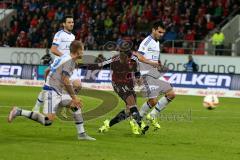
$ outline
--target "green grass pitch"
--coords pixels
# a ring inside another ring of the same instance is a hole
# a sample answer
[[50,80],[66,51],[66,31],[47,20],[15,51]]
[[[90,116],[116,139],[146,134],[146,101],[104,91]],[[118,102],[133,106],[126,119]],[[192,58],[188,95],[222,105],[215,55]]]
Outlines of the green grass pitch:
[[[11,124],[7,124],[7,116],[11,106],[16,105],[21,106],[26,109],[31,109],[41,88],[33,87],[24,87],[0,86],[0,160],[45,160],[49,159],[70,160],[74,160],[78,159],[83,160],[122,160],[126,159],[131,160],[191,160],[240,160],[240,99],[228,98],[220,98],[220,106],[214,110],[207,110],[202,107],[202,101],[203,97],[191,96],[177,96],[175,100],[163,111],[160,119],[161,129],[155,133],[151,127],[145,136],[136,136],[131,134],[128,121],[124,121],[110,129],[107,133],[101,134],[97,132],[98,128],[106,118],[111,118],[124,107],[124,103],[119,101],[118,106],[104,115],[92,119],[85,122],[85,127],[89,135],[95,137],[98,141],[79,141],[76,137],[76,130],[73,122],[67,122],[57,119],[52,126],[45,127],[35,122],[19,117]],[[103,100],[99,98],[86,96],[82,96],[85,107],[85,112],[95,109],[106,100],[108,105],[112,105],[111,98],[107,97]],[[138,104],[140,105],[144,102],[144,98],[138,98]]]

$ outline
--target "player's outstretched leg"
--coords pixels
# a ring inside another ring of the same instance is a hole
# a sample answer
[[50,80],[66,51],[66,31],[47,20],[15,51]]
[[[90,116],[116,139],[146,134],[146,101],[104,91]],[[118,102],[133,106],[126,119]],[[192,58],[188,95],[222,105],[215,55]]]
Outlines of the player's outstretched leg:
[[36,112],[40,112],[40,107],[43,105],[44,99],[43,100],[44,94],[44,90],[43,90],[39,93],[38,98],[35,104],[35,105],[32,110],[32,111]]
[[141,117],[142,117],[142,118],[146,116],[147,114],[154,106],[152,107],[149,103],[148,101],[144,103],[141,108],[139,112]]
[[143,119],[146,115],[146,120],[151,123],[154,127],[155,130],[160,128],[160,125],[157,120],[156,117],[152,117],[151,114],[147,114],[151,108],[152,108],[158,103],[157,98],[157,97],[155,98],[150,98],[147,102],[146,101],[143,105],[140,111],[140,115]]
[[8,118],[8,122],[10,123],[18,116],[23,116],[27,118],[35,121],[42,124],[43,125],[48,126],[52,124],[52,121],[48,119],[49,118],[40,113],[26,110],[21,109],[17,107],[13,107],[9,114]]
[[127,114],[125,110],[123,110],[119,112],[115,117],[110,120],[105,120],[103,126],[102,125],[99,129],[99,132],[104,133],[102,132],[106,132],[110,129],[109,128],[118,123],[128,118],[129,115]]
[[167,93],[164,97],[160,98],[160,99],[157,103],[155,107],[146,117],[152,124],[153,125],[155,130],[159,129],[160,127],[159,123],[157,122],[157,118],[162,110],[164,110],[169,103],[175,98],[175,95],[173,91],[171,91]]
[[139,130],[141,129],[142,125],[141,117],[138,110],[136,105],[131,106],[129,107],[130,109],[130,114],[132,118],[132,120],[130,120],[130,125],[132,129],[133,134],[140,134]]
[[85,131],[84,127],[84,123],[81,111],[81,109],[73,109],[73,117],[75,121],[76,126],[78,135],[78,139],[81,140],[88,140],[92,141],[96,140],[95,138],[91,137],[88,135],[87,134]]

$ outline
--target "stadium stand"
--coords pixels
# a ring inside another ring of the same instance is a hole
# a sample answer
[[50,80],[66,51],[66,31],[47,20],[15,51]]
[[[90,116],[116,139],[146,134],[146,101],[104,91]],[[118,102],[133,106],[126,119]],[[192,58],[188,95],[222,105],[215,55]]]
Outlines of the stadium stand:
[[[148,32],[148,26],[150,22],[156,19],[162,19],[167,26],[168,29],[163,41],[174,41],[178,40],[197,41],[203,40],[205,36],[219,24],[223,19],[240,6],[238,0],[193,0],[189,1],[179,0],[162,0],[158,1],[154,0],[149,1],[139,0],[70,0],[72,1],[58,0],[47,1],[41,0],[15,0],[11,1],[2,1],[0,7],[3,8],[12,8],[17,10],[17,16],[12,16],[9,28],[0,27],[0,46],[20,47],[43,48],[50,47],[53,35],[58,31],[60,27],[59,23],[64,15],[71,14],[75,16],[75,24],[74,31],[76,38],[81,40],[86,43],[86,48],[90,50],[104,50],[104,44],[109,41],[113,41],[118,42],[122,40],[131,40],[133,43],[133,48],[137,49],[140,41]],[[176,49],[177,54],[185,54],[185,49]],[[196,46],[198,54],[205,54],[201,51],[202,46]],[[166,52],[172,52],[173,49],[164,46]]]

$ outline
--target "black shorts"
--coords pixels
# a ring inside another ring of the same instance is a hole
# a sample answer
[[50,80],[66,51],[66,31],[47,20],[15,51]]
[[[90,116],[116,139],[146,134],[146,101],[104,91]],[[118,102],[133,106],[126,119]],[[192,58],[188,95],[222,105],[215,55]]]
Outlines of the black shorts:
[[132,97],[133,95],[136,103],[136,94],[134,90],[134,86],[133,85],[125,84],[118,84],[113,82],[112,84],[113,86],[114,91],[118,94],[121,99],[127,104],[126,99],[130,96],[132,95]]

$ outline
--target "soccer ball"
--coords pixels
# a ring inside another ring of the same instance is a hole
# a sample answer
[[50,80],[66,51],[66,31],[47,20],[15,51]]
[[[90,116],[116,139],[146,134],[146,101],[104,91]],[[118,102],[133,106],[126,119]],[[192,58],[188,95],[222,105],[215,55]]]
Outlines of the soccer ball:
[[217,96],[215,95],[206,95],[203,100],[203,106],[206,108],[210,110],[216,108],[219,103],[219,100]]

